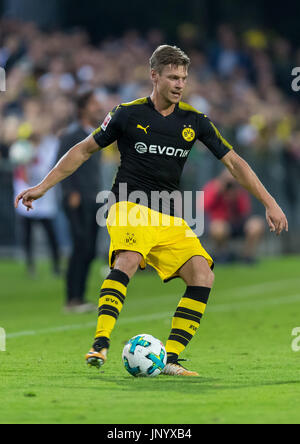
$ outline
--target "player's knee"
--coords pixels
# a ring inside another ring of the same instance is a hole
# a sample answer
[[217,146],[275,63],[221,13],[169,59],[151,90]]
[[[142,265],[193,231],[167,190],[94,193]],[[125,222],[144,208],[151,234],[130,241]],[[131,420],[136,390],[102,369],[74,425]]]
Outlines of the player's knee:
[[213,271],[211,270],[209,270],[206,275],[205,277],[206,283],[206,285],[203,285],[209,288],[212,288],[214,284],[215,279],[215,275]]
[[215,276],[208,263],[205,258],[199,257],[195,257],[190,261],[188,270],[182,276],[188,285],[193,286],[201,286],[211,288],[213,287]]
[[142,258],[141,254],[137,253],[138,252],[125,251],[121,251],[117,253],[116,258],[115,269],[120,269],[118,270],[122,271],[127,274],[130,278],[134,275],[138,268],[141,262]]
[[191,278],[190,283],[190,285],[195,286],[199,286],[203,287],[212,288],[214,283],[215,277],[214,273],[209,269],[208,270],[204,270],[200,268],[197,271]]

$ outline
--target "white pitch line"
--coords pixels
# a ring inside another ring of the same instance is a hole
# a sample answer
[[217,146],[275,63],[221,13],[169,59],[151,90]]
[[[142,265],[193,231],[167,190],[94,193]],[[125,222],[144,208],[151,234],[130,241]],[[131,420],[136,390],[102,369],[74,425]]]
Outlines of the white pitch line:
[[240,302],[229,304],[216,304],[212,306],[207,308],[207,312],[228,312],[236,310],[254,310],[259,309],[263,307],[290,304],[300,302],[300,293],[295,295],[281,296],[281,297],[264,300],[263,299],[257,300]]
[[[261,293],[263,294],[283,289],[290,285],[300,285],[300,278],[295,278],[293,279],[289,279],[277,281],[272,281],[264,282],[257,284],[240,287],[224,291],[224,294],[229,295],[235,298],[243,298]],[[220,290],[219,293],[223,294]]]
[[70,331],[74,330],[78,330],[88,328],[96,325],[96,322],[90,323],[92,322],[89,323],[68,325],[55,327],[42,329],[38,330],[24,331],[8,334],[6,335],[7,339],[29,336],[34,336],[42,334],[49,334],[53,333]]
[[[270,292],[283,289],[290,285],[300,285],[300,278],[295,278],[293,279],[289,279],[277,281],[268,281],[257,284],[250,285],[233,288],[224,290],[220,289],[217,290],[213,289],[212,292],[217,292],[218,295],[223,296],[230,296],[234,299],[241,299],[245,298],[249,296],[257,295],[270,293]],[[174,294],[169,294],[162,296],[160,298],[170,297],[174,297]],[[157,297],[150,299],[159,299]]]
[[[7,339],[18,338],[16,337],[33,336],[43,334],[48,334],[82,329],[94,327],[96,328],[96,320],[95,321],[83,324],[74,324],[43,329],[27,331],[23,331],[14,333],[6,334]],[[127,324],[144,321],[152,321],[158,319],[164,318],[169,315],[171,315],[170,312],[163,312],[165,313],[159,312],[161,313],[145,315],[138,316],[131,318],[126,318],[118,320],[118,324]]]
[[[268,306],[285,305],[300,302],[300,294],[285,296],[272,299],[256,301],[250,301],[228,304],[216,304],[208,307],[207,311],[211,313],[225,312],[246,310],[253,310]],[[51,334],[59,332],[65,332],[75,330],[87,329],[96,326],[96,321],[83,324],[76,324],[49,328],[37,330],[25,331],[7,334],[7,339],[11,339],[20,337],[33,336],[45,334]],[[117,324],[129,324],[144,321],[144,322],[157,320],[167,318],[173,316],[173,313],[169,312],[160,312],[158,313],[138,316],[130,318],[121,318]]]
[[[213,289],[211,298],[213,298],[215,293],[216,294],[221,297],[225,297],[229,296],[229,301],[237,299],[239,300],[248,298],[250,296],[257,296],[260,298],[266,294],[284,289],[290,285],[298,284],[300,286],[300,278],[295,278],[293,279],[289,279],[277,281],[268,281],[257,284],[233,288],[224,290],[220,289],[217,290]],[[179,302],[180,294],[176,295],[174,294],[166,294],[158,296],[154,296],[146,300],[140,299],[132,301],[129,296],[126,302],[127,306],[140,306],[151,305],[151,303],[157,300],[163,301],[172,300]],[[254,300],[252,297],[251,299],[252,303]]]

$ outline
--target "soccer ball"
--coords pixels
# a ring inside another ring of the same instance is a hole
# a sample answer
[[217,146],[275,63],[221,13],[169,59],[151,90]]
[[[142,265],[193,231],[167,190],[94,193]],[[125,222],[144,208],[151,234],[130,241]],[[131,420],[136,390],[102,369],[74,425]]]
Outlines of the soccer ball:
[[161,341],[148,334],[141,334],[134,337],[125,345],[122,356],[123,362],[126,370],[134,377],[154,377],[159,375],[164,368],[167,362],[167,355],[165,347]]

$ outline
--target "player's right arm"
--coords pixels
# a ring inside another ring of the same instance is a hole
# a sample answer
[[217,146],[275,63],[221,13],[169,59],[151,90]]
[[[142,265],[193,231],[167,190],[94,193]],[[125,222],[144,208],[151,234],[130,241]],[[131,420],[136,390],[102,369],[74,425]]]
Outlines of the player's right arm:
[[23,204],[28,210],[33,209],[32,203],[43,196],[48,190],[71,175],[97,151],[110,145],[121,137],[126,128],[128,117],[127,107],[123,107],[120,105],[107,115],[102,125],[87,138],[69,150],[39,185],[24,191],[17,196],[15,203],[16,209],[21,199]]
[[23,204],[28,210],[33,209],[32,203],[43,196],[46,192],[57,184],[71,175],[84,163],[97,151],[100,149],[92,134],[84,140],[70,149],[60,160],[54,168],[50,172],[41,183],[34,187],[21,192],[17,197],[15,201],[15,207],[17,208],[21,199]]

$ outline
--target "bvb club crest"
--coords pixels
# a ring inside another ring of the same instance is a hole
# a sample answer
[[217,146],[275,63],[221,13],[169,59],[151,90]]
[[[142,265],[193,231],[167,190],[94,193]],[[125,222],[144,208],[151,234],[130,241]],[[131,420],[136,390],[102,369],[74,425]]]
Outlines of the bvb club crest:
[[195,131],[190,127],[185,127],[182,133],[183,138],[188,142],[193,142],[196,136]]
[[127,233],[126,236],[126,241],[125,241],[127,245],[132,245],[136,244],[136,241],[135,234],[131,233]]

